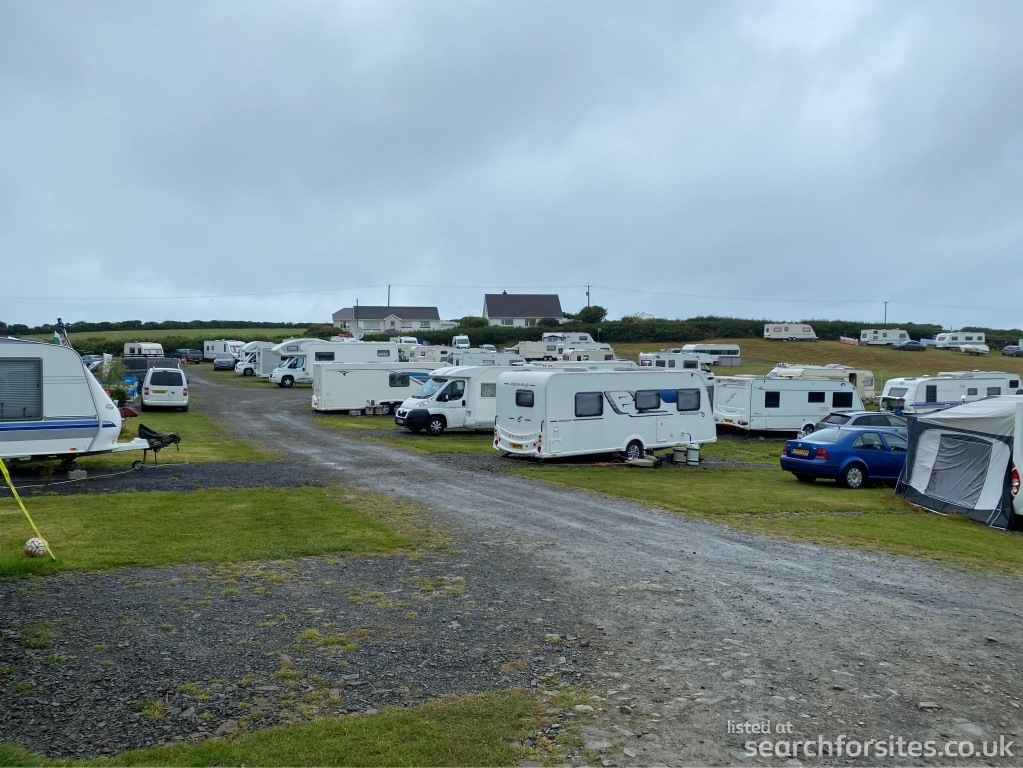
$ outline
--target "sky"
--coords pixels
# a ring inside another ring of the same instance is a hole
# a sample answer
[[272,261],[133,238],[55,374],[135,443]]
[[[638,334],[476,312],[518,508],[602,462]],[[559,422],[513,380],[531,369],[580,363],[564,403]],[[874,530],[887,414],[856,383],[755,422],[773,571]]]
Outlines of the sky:
[[1023,47],[1019,43],[1023,9],[1016,0],[777,0],[772,2],[603,0],[527,2],[344,0],[183,0],[167,3],[8,0],[0,4],[0,321],[33,325],[64,321],[222,319],[321,323],[347,305],[390,304],[437,306],[443,319],[481,314],[485,292],[557,293],[566,312],[599,303],[613,318],[640,313],[673,319],[709,314],[781,321],[819,318],[1004,328],[1023,327]]

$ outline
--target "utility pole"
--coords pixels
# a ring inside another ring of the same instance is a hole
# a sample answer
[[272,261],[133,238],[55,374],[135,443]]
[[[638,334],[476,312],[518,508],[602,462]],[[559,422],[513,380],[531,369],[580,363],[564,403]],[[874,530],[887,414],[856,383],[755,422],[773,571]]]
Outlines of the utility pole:
[[390,296],[391,288],[390,283],[387,288],[387,306],[390,307]]
[[888,300],[884,300],[883,302],[884,306],[884,324],[888,323],[887,322],[887,307],[889,302]]
[[588,282],[586,285],[586,289],[587,307],[591,306],[590,305],[590,285]]

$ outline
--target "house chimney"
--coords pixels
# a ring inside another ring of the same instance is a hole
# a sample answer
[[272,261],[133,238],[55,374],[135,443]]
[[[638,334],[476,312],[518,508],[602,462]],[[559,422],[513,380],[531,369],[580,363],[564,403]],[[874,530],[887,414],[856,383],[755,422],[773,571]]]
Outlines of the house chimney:
[[507,291],[505,290],[503,290],[502,293],[502,295],[507,295]]

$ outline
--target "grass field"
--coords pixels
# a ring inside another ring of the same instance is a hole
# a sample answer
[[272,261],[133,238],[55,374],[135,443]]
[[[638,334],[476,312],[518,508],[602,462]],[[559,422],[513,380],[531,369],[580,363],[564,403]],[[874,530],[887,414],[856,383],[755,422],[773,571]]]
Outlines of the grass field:
[[[384,521],[409,510],[394,501],[366,494],[352,495],[340,488],[256,489],[127,493],[70,496],[31,496],[24,500],[30,514],[57,558],[26,559],[17,545],[0,548],[0,577],[134,565],[149,566],[201,562],[229,563],[250,560],[282,559],[329,553],[354,554],[385,551],[409,545],[409,540]],[[34,535],[14,499],[0,499],[0,541],[21,542]]]

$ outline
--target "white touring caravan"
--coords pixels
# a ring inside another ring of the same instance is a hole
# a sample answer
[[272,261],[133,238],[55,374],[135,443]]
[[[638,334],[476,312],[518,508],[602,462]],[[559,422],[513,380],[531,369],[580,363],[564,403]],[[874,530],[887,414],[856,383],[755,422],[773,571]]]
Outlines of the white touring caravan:
[[784,378],[761,376],[739,375],[724,377],[720,376],[715,379],[714,414],[716,423],[725,427],[751,431],[774,431],[791,432],[812,431],[816,423],[835,410],[849,409],[863,410],[863,403],[855,387],[849,381],[823,378]]
[[611,350],[613,357],[613,351],[609,345],[599,343],[594,341],[589,333],[577,332],[544,332],[540,341],[521,341],[515,346],[507,349],[517,352],[529,361],[538,360],[549,361],[563,359],[563,354],[569,350]]
[[450,354],[445,362],[450,366],[469,366],[486,365],[495,366],[522,365],[526,361],[516,353],[489,351],[474,348],[466,350],[455,350]]
[[688,353],[663,351],[654,353],[642,353],[638,354],[639,362],[639,367],[648,367],[672,369],[679,368],[703,371],[710,387],[713,383],[715,376],[704,356]]
[[239,360],[235,367],[235,373],[244,376],[253,376],[257,375],[266,378],[280,365],[281,357],[271,352],[275,344],[271,342],[249,342],[243,349]]
[[615,353],[612,347],[608,344],[602,344],[595,343],[580,348],[574,347],[571,348],[565,347],[562,351],[558,359],[569,362],[612,361],[616,359]]
[[511,370],[511,366],[493,365],[472,366],[449,366],[433,370],[428,381],[400,405],[395,416],[395,423],[417,433],[425,430],[429,435],[440,435],[447,429],[465,429],[469,430],[490,429],[494,428],[497,378],[503,371]]
[[890,345],[909,340],[909,335],[905,330],[899,329],[865,329],[860,332],[859,345]]
[[937,376],[905,377],[887,380],[878,404],[881,410],[894,412],[898,415],[928,413],[995,396],[1014,394],[1020,387],[1020,375],[1001,372],[977,371],[942,372]]
[[320,412],[342,411],[354,414],[368,413],[386,415],[394,413],[402,402],[420,388],[429,379],[430,373],[439,365],[434,363],[421,364],[404,362],[384,363],[369,362],[365,363],[322,363],[314,366],[312,408]]
[[122,423],[121,413],[76,352],[69,347],[27,340],[4,338],[0,340],[0,458],[7,460],[39,460],[49,458],[69,460],[92,454],[150,449],[149,441],[139,438],[123,444],[117,443]]
[[123,356],[147,356],[164,357],[164,352],[162,345],[158,343],[144,342],[128,342],[124,344],[123,351]]
[[740,346],[733,344],[694,343],[684,345],[679,349],[668,349],[668,353],[677,351],[689,354],[695,354],[701,356],[709,356],[710,360],[702,359],[712,365],[739,365],[741,361]]
[[862,400],[872,402],[876,397],[876,392],[873,373],[867,370],[854,368],[835,363],[820,365],[810,365],[779,363],[767,374],[768,377],[787,378],[824,378],[849,381],[854,385]]
[[773,340],[781,340],[790,341],[803,340],[816,341],[818,337],[810,325],[793,323],[770,323],[764,325],[764,339]]
[[297,383],[312,383],[314,364],[334,362],[355,363],[361,362],[394,363],[399,362],[399,350],[394,342],[331,342],[320,340],[312,340],[298,344],[286,343],[273,347],[275,351],[282,348],[288,351],[288,361],[284,362],[270,374],[269,380],[284,388],[291,388]]
[[510,454],[531,456],[541,459],[622,451],[630,459],[641,458],[648,450],[697,446],[717,440],[706,378],[700,371],[641,368],[620,370],[573,367],[559,369],[527,368],[503,371],[497,381],[497,411],[494,441],[494,449]]
[[984,332],[966,331],[952,331],[940,333],[935,336],[934,345],[936,349],[947,349],[958,348],[964,346],[987,345]]
[[438,345],[436,346],[421,346],[411,351],[409,358],[410,362],[449,362],[455,349],[449,346]]
[[208,361],[212,360],[219,354],[229,354],[238,357],[245,342],[237,340],[230,340],[220,339],[218,340],[208,340],[203,342],[203,358]]

